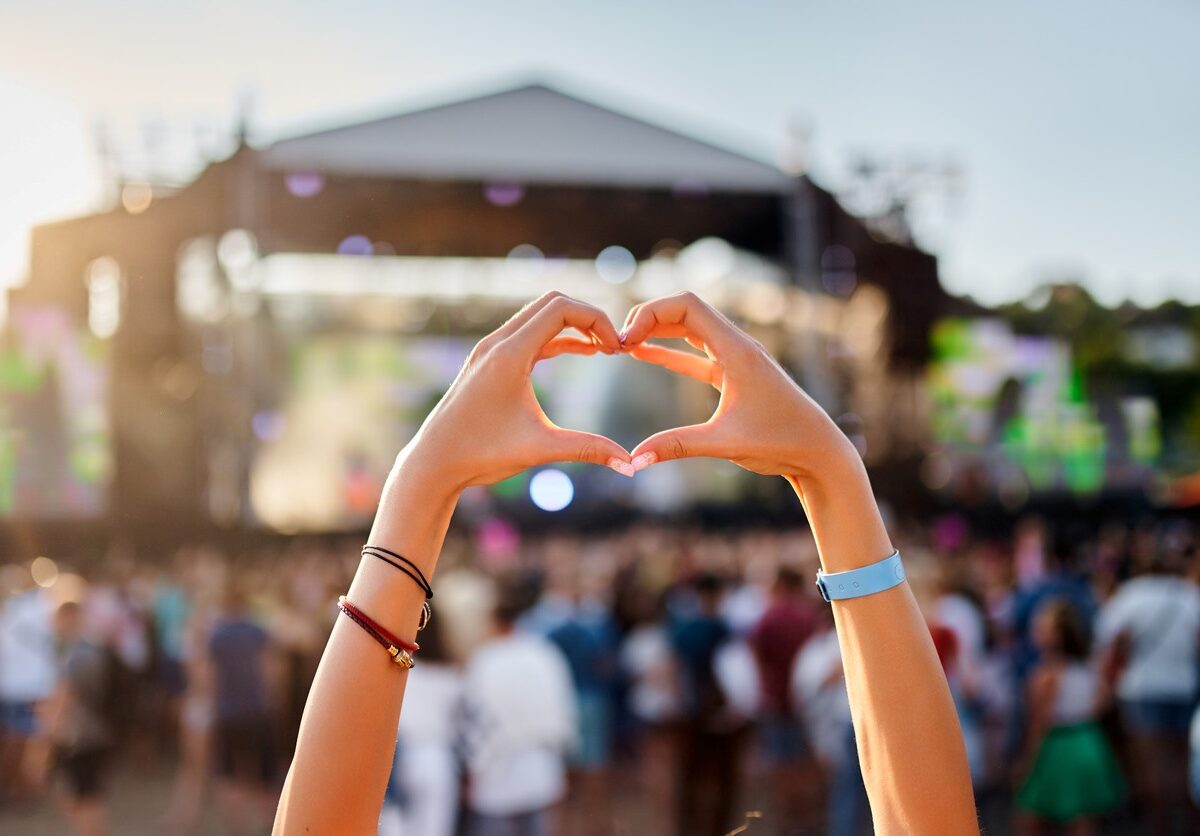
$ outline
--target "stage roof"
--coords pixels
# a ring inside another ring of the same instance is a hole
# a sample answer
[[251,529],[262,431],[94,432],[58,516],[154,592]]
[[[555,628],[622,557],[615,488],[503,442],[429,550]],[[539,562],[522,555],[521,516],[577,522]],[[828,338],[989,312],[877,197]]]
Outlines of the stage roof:
[[416,179],[638,187],[780,194],[794,188],[793,178],[774,166],[543,86],[529,86],[283,140],[268,147],[260,159],[269,168],[349,175],[366,175]]

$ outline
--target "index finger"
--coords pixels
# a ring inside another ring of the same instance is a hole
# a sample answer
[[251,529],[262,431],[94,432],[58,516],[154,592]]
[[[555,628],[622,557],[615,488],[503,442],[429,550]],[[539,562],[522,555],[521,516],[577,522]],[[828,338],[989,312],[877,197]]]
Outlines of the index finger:
[[600,308],[561,295],[546,304],[524,323],[511,335],[510,339],[522,343],[532,350],[539,350],[560,334],[565,328],[575,328],[583,333],[592,335],[601,347],[609,352],[616,352],[621,348],[616,330],[606,314]]
[[641,343],[655,336],[672,337],[692,335],[714,349],[718,353],[732,346],[738,339],[741,332],[721,314],[690,291],[658,299],[642,304],[633,315],[626,328],[624,344],[627,348]]

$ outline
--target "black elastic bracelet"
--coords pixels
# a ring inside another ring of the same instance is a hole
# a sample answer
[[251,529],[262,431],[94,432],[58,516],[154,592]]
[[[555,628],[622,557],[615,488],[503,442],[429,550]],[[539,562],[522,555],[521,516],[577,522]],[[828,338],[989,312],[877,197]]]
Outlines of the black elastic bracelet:
[[[363,547],[362,552],[364,556],[368,554],[390,564],[407,575],[423,589],[427,601],[433,599],[433,591],[430,584],[419,567],[408,559],[388,549],[368,544]],[[410,567],[412,571],[395,561],[400,561]]]
[[424,586],[421,579],[411,571],[400,564],[383,555],[371,550],[364,548],[362,554],[365,556],[371,556],[387,563],[408,576],[420,587],[425,594],[426,602],[432,597],[431,591]]

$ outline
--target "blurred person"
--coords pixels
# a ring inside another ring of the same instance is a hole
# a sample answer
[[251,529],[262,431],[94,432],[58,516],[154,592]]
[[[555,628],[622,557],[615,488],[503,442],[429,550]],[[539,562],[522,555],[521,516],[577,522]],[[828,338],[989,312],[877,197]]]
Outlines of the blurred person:
[[849,699],[847,695],[841,651],[831,610],[820,609],[813,625],[814,632],[796,656],[790,678],[791,697],[797,714],[803,718],[818,762],[824,774],[822,783],[826,791],[825,832],[830,836],[858,836],[868,816],[868,802],[856,747]]
[[114,707],[115,715],[111,718],[119,735],[129,739],[122,741],[138,751],[137,763],[151,762],[153,754],[153,741],[144,718],[153,715],[147,703],[150,667],[151,633],[148,614],[133,583],[135,564],[125,544],[116,543],[102,562],[102,576],[88,588],[88,593],[81,602],[83,630],[106,648],[115,663],[111,673],[115,681],[114,688],[124,695]]
[[189,606],[189,617],[180,639],[180,653],[184,689],[179,710],[178,733],[179,760],[169,803],[163,818],[164,827],[171,833],[190,834],[199,826],[211,778],[214,716],[214,670],[209,654],[208,642],[213,630],[217,610],[211,591],[201,586]]
[[758,719],[758,728],[776,809],[785,833],[802,824],[816,806],[815,760],[812,755],[802,721],[794,711],[791,696],[791,674],[798,652],[814,631],[816,602],[805,590],[807,585],[795,569],[782,567],[778,571],[767,608],[747,638],[756,662],[762,697]]
[[191,601],[183,582],[190,553],[180,552],[175,555],[172,571],[158,571],[151,593],[150,610],[153,633],[153,670],[160,702],[159,709],[163,731],[172,743],[179,739],[180,708],[186,691],[186,675],[183,654],[184,637],[190,616]]
[[275,587],[276,595],[270,599],[265,626],[271,638],[273,648],[271,674],[278,695],[277,749],[282,757],[290,757],[298,735],[303,703],[316,671],[321,643],[331,625],[331,616],[337,612],[331,605],[336,596],[329,595],[322,584],[316,582],[317,568],[302,559],[299,570],[279,579]]
[[115,743],[112,704],[123,697],[114,676],[116,662],[104,648],[96,644],[84,631],[80,606],[75,602],[65,602],[58,609],[54,620],[60,649],[60,671],[58,688],[48,704],[46,736],[52,752],[53,769],[63,776],[64,807],[75,832],[84,836],[100,836],[109,832],[107,804],[104,796]]
[[733,631],[739,635],[745,635],[758,624],[769,604],[771,586],[775,579],[778,545],[773,538],[762,532],[747,532],[736,540],[735,549],[737,571],[723,599],[721,615]]
[[212,668],[217,795],[223,821],[230,832],[236,834],[256,833],[261,829],[269,810],[276,771],[273,723],[268,700],[268,656],[271,650],[268,632],[251,617],[247,597],[238,579],[231,580],[226,591],[223,610],[216,618],[207,643],[208,658]]
[[[964,736],[976,786],[983,791],[996,791],[1007,789],[1009,774],[1006,744],[1009,739],[1009,724],[1012,720],[1017,701],[1016,686],[1012,672],[1010,651],[1003,644],[994,625],[987,622],[984,651],[979,660],[972,705],[976,713],[972,720],[978,724],[978,750],[971,752],[972,743],[964,727]],[[979,774],[981,760],[983,775]]]
[[[1038,646],[1034,636],[1033,626],[1040,608],[1051,601],[1066,600],[1073,605],[1085,625],[1091,625],[1095,619],[1097,607],[1090,582],[1080,568],[1081,551],[1086,540],[1084,533],[1075,526],[1061,526],[1053,532],[1050,546],[1044,557],[1044,571],[1035,574],[1016,588],[1012,614],[1012,626],[1015,642],[1014,673],[1022,689],[1029,673],[1038,662]],[[1018,554],[1018,559],[1033,560]]]
[[1154,833],[1169,833],[1173,810],[1184,806],[1190,832],[1200,831],[1200,814],[1187,798],[1186,785],[1188,732],[1200,682],[1200,588],[1191,579],[1181,576],[1184,555],[1178,550],[1160,548],[1146,561],[1145,573],[1122,583],[1102,609],[1096,626],[1097,639],[1115,688],[1121,722],[1130,742],[1135,792]]
[[724,587],[721,578],[709,572],[698,576],[693,583],[694,603],[690,611],[673,616],[670,628],[670,641],[680,669],[683,701],[676,743],[676,831],[682,835],[724,834],[731,828],[739,784],[740,749],[745,723],[732,709],[718,676],[716,661],[720,650],[734,635],[721,615]]
[[562,654],[568,665],[575,694],[578,744],[570,760],[579,803],[572,812],[576,813],[575,823],[568,828],[572,833],[606,832],[610,827],[607,770],[611,759],[614,730],[614,699],[618,669],[618,637],[615,623],[600,590],[595,572],[590,578],[580,570],[566,600],[562,601],[563,610],[558,620],[544,635]]
[[558,649],[543,638],[514,630],[524,604],[513,589],[504,589],[494,607],[492,636],[473,651],[466,665],[463,682],[465,721],[464,741],[468,782],[468,806],[472,815],[470,832],[476,836],[545,836],[559,832],[554,815],[567,790],[566,758],[577,745],[576,705],[569,668]]
[[943,568],[934,584],[935,598],[928,610],[937,647],[938,630],[944,630],[953,649],[953,654],[943,655],[943,662],[962,728],[973,781],[978,788],[983,784],[987,776],[983,727],[983,688],[987,633],[987,625],[981,603],[964,583],[958,582]]
[[56,682],[54,609],[48,594],[33,583],[27,567],[5,566],[0,579],[0,593],[7,593],[0,603],[0,800],[25,800],[32,790],[22,768],[31,743],[38,735],[38,706],[53,693]]
[[637,768],[635,772],[636,785],[650,798],[656,800],[645,812],[651,819],[640,823],[646,833],[664,833],[670,830],[670,815],[665,804],[658,803],[674,795],[672,765],[674,727],[681,710],[681,684],[666,625],[666,594],[637,588],[627,596],[632,624],[620,645],[620,665],[628,684],[626,700],[635,725],[633,737]]
[[443,641],[441,622],[433,619],[421,634],[421,663],[410,672],[406,690],[406,709],[399,720],[397,752],[378,836],[455,836],[460,802],[460,769],[456,751],[463,710],[463,674],[452,662]]
[[[798,387],[762,346],[691,292],[643,302],[631,311],[621,335],[602,310],[553,292],[529,304],[474,348],[454,382],[397,458],[385,487],[368,541],[404,555],[425,576],[432,575],[460,494],[469,486],[491,484],[546,462],[568,460],[605,465],[626,475],[669,460],[698,456],[726,459],[760,475],[785,476],[809,514],[825,578],[846,580],[830,588],[856,737],[876,828],[882,833],[977,833],[978,827],[961,734],[943,672],[872,493],[861,456],[828,415]],[[407,676],[395,644],[346,617],[337,620],[309,696],[297,750],[283,790],[275,826],[278,833],[370,832],[376,827]],[[566,352],[626,354],[711,384],[722,393],[715,413],[705,424],[664,430],[628,451],[603,436],[560,428],[550,422],[534,397],[530,376],[538,360]],[[565,722],[555,724],[571,734],[569,676],[564,664],[536,681],[514,660],[467,685],[468,698],[504,703],[509,710],[478,730],[485,741],[499,730],[541,728],[543,711],[514,719],[512,715],[545,706],[549,691],[561,691]],[[399,633],[401,643],[415,638],[428,587],[365,554],[346,598]],[[703,355],[672,350],[649,342],[652,337],[682,337],[707,350]],[[508,771],[503,786],[525,793],[540,781]],[[569,326],[583,331],[585,339],[560,335]],[[861,597],[852,598],[853,579],[863,579]]]
[[1029,726],[1026,737],[1025,752],[1017,768],[1021,780],[1016,802],[1024,817],[1022,831],[1031,834],[1042,833],[1047,824],[1063,826],[1068,833],[1081,835],[1098,833],[1096,819],[1116,808],[1124,798],[1125,786],[1118,763],[1096,719],[1105,699],[1100,678],[1089,662],[1088,630],[1069,601],[1056,600],[1042,607],[1033,626],[1041,660],[1029,677],[1027,701]]

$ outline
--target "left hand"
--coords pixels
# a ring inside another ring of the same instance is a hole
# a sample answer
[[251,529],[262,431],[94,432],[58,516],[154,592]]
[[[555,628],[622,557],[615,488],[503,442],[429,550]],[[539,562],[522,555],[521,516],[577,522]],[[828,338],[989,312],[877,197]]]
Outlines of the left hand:
[[[492,484],[536,465],[559,461],[580,461],[603,465],[627,476],[634,475],[628,451],[604,436],[557,427],[545,414],[535,396],[529,376],[538,361],[565,353],[581,354],[616,353],[621,349],[615,328],[603,310],[552,291],[535,300],[475,346],[454,382],[401,455],[407,466],[417,466],[437,482],[457,491],[472,485]],[[560,335],[567,327],[579,331],[586,339]]]

